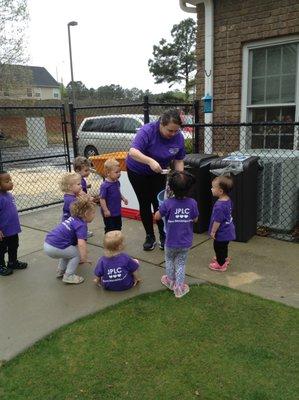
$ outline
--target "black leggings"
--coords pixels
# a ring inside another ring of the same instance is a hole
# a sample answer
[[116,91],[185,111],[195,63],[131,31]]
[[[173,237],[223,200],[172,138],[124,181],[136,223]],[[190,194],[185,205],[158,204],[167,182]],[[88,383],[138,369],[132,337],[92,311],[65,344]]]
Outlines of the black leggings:
[[216,241],[215,239],[213,244],[218,264],[221,266],[224,264],[228,255],[228,247],[229,241]]
[[105,233],[110,232],[108,231],[121,230],[122,228],[122,220],[121,216],[114,216],[110,217],[103,217],[105,228]]
[[[134,190],[137,197],[139,203],[140,213],[141,219],[145,230],[148,235],[154,236],[153,221],[152,210],[152,206],[155,213],[158,209],[158,203],[157,196],[161,191],[165,189],[166,181],[166,176],[161,174],[149,175],[139,175],[134,172],[130,170],[127,170],[129,180]],[[162,220],[156,222],[157,223],[160,234],[164,234],[164,225]]]
[[17,259],[17,251],[19,244],[19,237],[17,233],[16,235],[5,237],[0,241],[0,266],[4,267],[5,263],[5,253],[8,252],[8,259],[10,263],[16,263]]

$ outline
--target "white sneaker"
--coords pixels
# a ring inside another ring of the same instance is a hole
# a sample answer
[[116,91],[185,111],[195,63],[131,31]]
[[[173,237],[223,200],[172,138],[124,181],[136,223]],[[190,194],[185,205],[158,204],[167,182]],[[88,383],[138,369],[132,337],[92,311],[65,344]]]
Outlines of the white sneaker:
[[75,284],[79,284],[83,282],[84,280],[84,278],[80,276],[74,274],[66,276],[68,275],[64,274],[62,281],[65,283]]

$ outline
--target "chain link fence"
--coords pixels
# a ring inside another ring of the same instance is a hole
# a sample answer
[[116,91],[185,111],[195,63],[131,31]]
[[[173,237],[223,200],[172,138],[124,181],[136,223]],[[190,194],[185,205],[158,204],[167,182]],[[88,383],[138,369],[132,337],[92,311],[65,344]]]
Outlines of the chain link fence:
[[70,158],[69,143],[67,133],[65,111],[63,106],[33,107],[0,107],[0,129],[1,133],[0,148],[0,168],[10,173],[14,184],[13,192],[18,210],[23,211],[59,203],[62,197],[58,184],[61,174],[70,170]]
[[257,233],[262,236],[269,236],[284,240],[298,241],[299,199],[299,153],[298,149],[299,133],[299,123],[276,123],[226,124],[198,124],[199,135],[197,148],[199,153],[208,154],[215,154],[221,157],[231,155],[258,156],[261,168],[258,175],[257,188],[257,216],[258,226]]
[[[175,107],[179,109],[184,123],[183,132],[187,153],[215,154],[219,157],[236,154],[259,156],[261,168],[258,179],[258,234],[289,240],[298,240],[298,223],[299,153],[298,148],[299,134],[299,123],[214,124],[206,125],[199,122],[199,102],[189,103],[150,103],[146,97],[141,103],[84,107],[74,107],[70,104],[67,117],[64,106],[32,107],[0,107],[0,168],[8,171],[12,176],[14,183],[14,194],[19,212],[62,202],[63,197],[59,187],[59,181],[63,173],[71,170],[74,156],[80,154],[88,157],[111,153],[124,159],[137,130],[145,123],[156,120],[167,109]],[[89,180],[94,192],[98,190],[101,180],[98,174],[91,174]]]

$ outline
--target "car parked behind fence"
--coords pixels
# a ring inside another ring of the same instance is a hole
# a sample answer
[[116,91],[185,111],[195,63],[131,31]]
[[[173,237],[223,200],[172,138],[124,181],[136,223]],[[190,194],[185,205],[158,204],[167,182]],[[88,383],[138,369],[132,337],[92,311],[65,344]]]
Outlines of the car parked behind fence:
[[[107,153],[121,151],[127,151],[130,147],[135,134],[144,123],[144,116],[141,114],[136,114],[132,115],[116,115],[96,116],[85,118],[80,125],[77,133],[78,147],[79,154],[83,155],[86,157]],[[150,122],[157,120],[159,116],[150,116]]]

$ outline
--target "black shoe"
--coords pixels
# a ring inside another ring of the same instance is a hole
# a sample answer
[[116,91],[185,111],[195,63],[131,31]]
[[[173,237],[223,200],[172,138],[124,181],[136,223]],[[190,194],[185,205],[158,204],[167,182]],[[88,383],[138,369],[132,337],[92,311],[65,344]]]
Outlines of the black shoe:
[[5,266],[0,266],[0,275],[3,276],[7,276],[12,274],[13,272],[13,270],[12,269]]
[[161,250],[164,250],[165,244],[165,234],[163,233],[164,234],[160,234],[160,238],[159,247]]
[[151,235],[146,235],[146,239],[143,245],[144,252],[145,251],[150,251],[154,249],[156,245],[155,237]]
[[28,265],[27,263],[23,262],[17,260],[15,263],[13,263],[9,262],[7,266],[9,267],[7,268],[14,269],[26,269]]

